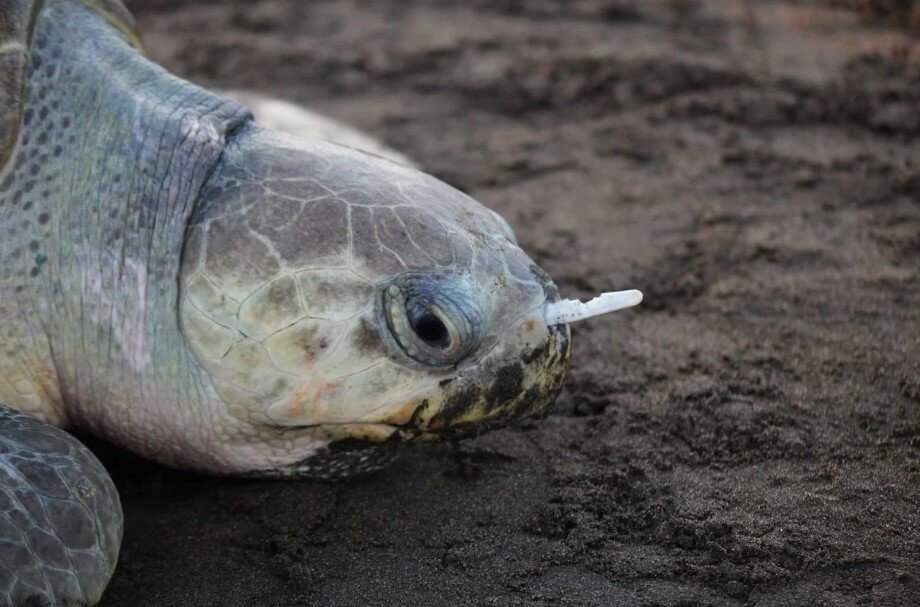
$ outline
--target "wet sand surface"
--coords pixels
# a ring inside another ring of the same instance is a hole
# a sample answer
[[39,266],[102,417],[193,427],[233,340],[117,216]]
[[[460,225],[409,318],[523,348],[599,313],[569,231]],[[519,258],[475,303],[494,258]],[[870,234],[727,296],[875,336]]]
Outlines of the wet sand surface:
[[409,450],[395,466],[375,475],[340,483],[251,481],[199,477],[157,467],[110,448],[102,454],[121,491],[127,521],[121,562],[103,603],[106,607],[360,605],[920,605],[920,54],[916,37],[885,22],[864,22],[853,12],[803,2],[556,0],[390,0],[214,2],[131,0],[151,56],[177,73],[211,87],[254,89],[297,101],[367,130],[505,215],[525,249],[554,276],[566,297],[587,297],[603,290],[639,287],[647,296],[640,309],[577,324],[571,374],[553,416],[533,426],[503,430],[470,442]]

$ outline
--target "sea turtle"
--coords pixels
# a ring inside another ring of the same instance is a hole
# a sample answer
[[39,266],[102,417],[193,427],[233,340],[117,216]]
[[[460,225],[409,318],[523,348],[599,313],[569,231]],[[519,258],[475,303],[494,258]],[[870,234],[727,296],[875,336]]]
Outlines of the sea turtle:
[[[182,81],[145,58],[129,12],[116,0],[0,0],[0,403],[0,546],[0,604],[95,604],[115,567],[122,529],[122,512],[111,480],[91,453],[59,427],[75,427],[167,465],[226,474],[335,477],[381,465],[395,443],[472,435],[511,419],[544,415],[560,389],[570,351],[569,321],[638,302],[638,292],[605,295],[588,304],[560,299],[552,280],[518,246],[506,222],[475,201],[383,149],[370,153],[304,136],[298,139],[257,125],[244,105]],[[372,147],[342,128],[332,128],[330,138]]]

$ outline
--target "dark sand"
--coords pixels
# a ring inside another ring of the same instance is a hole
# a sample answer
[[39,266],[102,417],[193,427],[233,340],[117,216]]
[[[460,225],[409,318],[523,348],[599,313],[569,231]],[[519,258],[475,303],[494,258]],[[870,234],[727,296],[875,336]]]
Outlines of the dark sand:
[[152,56],[178,73],[209,86],[268,90],[354,123],[418,159],[425,168],[505,214],[527,249],[572,297],[634,286],[647,294],[641,309],[577,325],[571,373],[555,414],[533,427],[502,431],[462,445],[411,450],[389,471],[347,482],[258,482],[196,477],[163,469],[113,450],[103,454],[120,488],[127,519],[122,557],[104,606],[485,605],[920,605],[920,51],[899,28],[803,2],[558,0],[185,2],[177,0],[131,0]]

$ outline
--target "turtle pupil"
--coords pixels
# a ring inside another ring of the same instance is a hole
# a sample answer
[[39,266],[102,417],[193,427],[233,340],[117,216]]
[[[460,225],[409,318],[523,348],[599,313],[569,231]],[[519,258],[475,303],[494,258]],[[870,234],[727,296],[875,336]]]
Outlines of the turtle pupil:
[[425,344],[438,349],[445,349],[450,346],[451,339],[447,328],[444,324],[429,308],[419,305],[415,305],[409,311],[410,325],[415,333]]

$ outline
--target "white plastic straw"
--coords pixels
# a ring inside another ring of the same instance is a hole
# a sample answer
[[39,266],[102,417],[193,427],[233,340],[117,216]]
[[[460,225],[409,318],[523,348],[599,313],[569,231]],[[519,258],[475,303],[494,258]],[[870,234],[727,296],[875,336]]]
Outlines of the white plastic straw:
[[643,298],[642,293],[636,289],[616,292],[607,292],[600,295],[587,302],[582,302],[578,300],[562,300],[547,304],[543,312],[548,326],[574,322],[600,315],[635,306],[641,302]]

